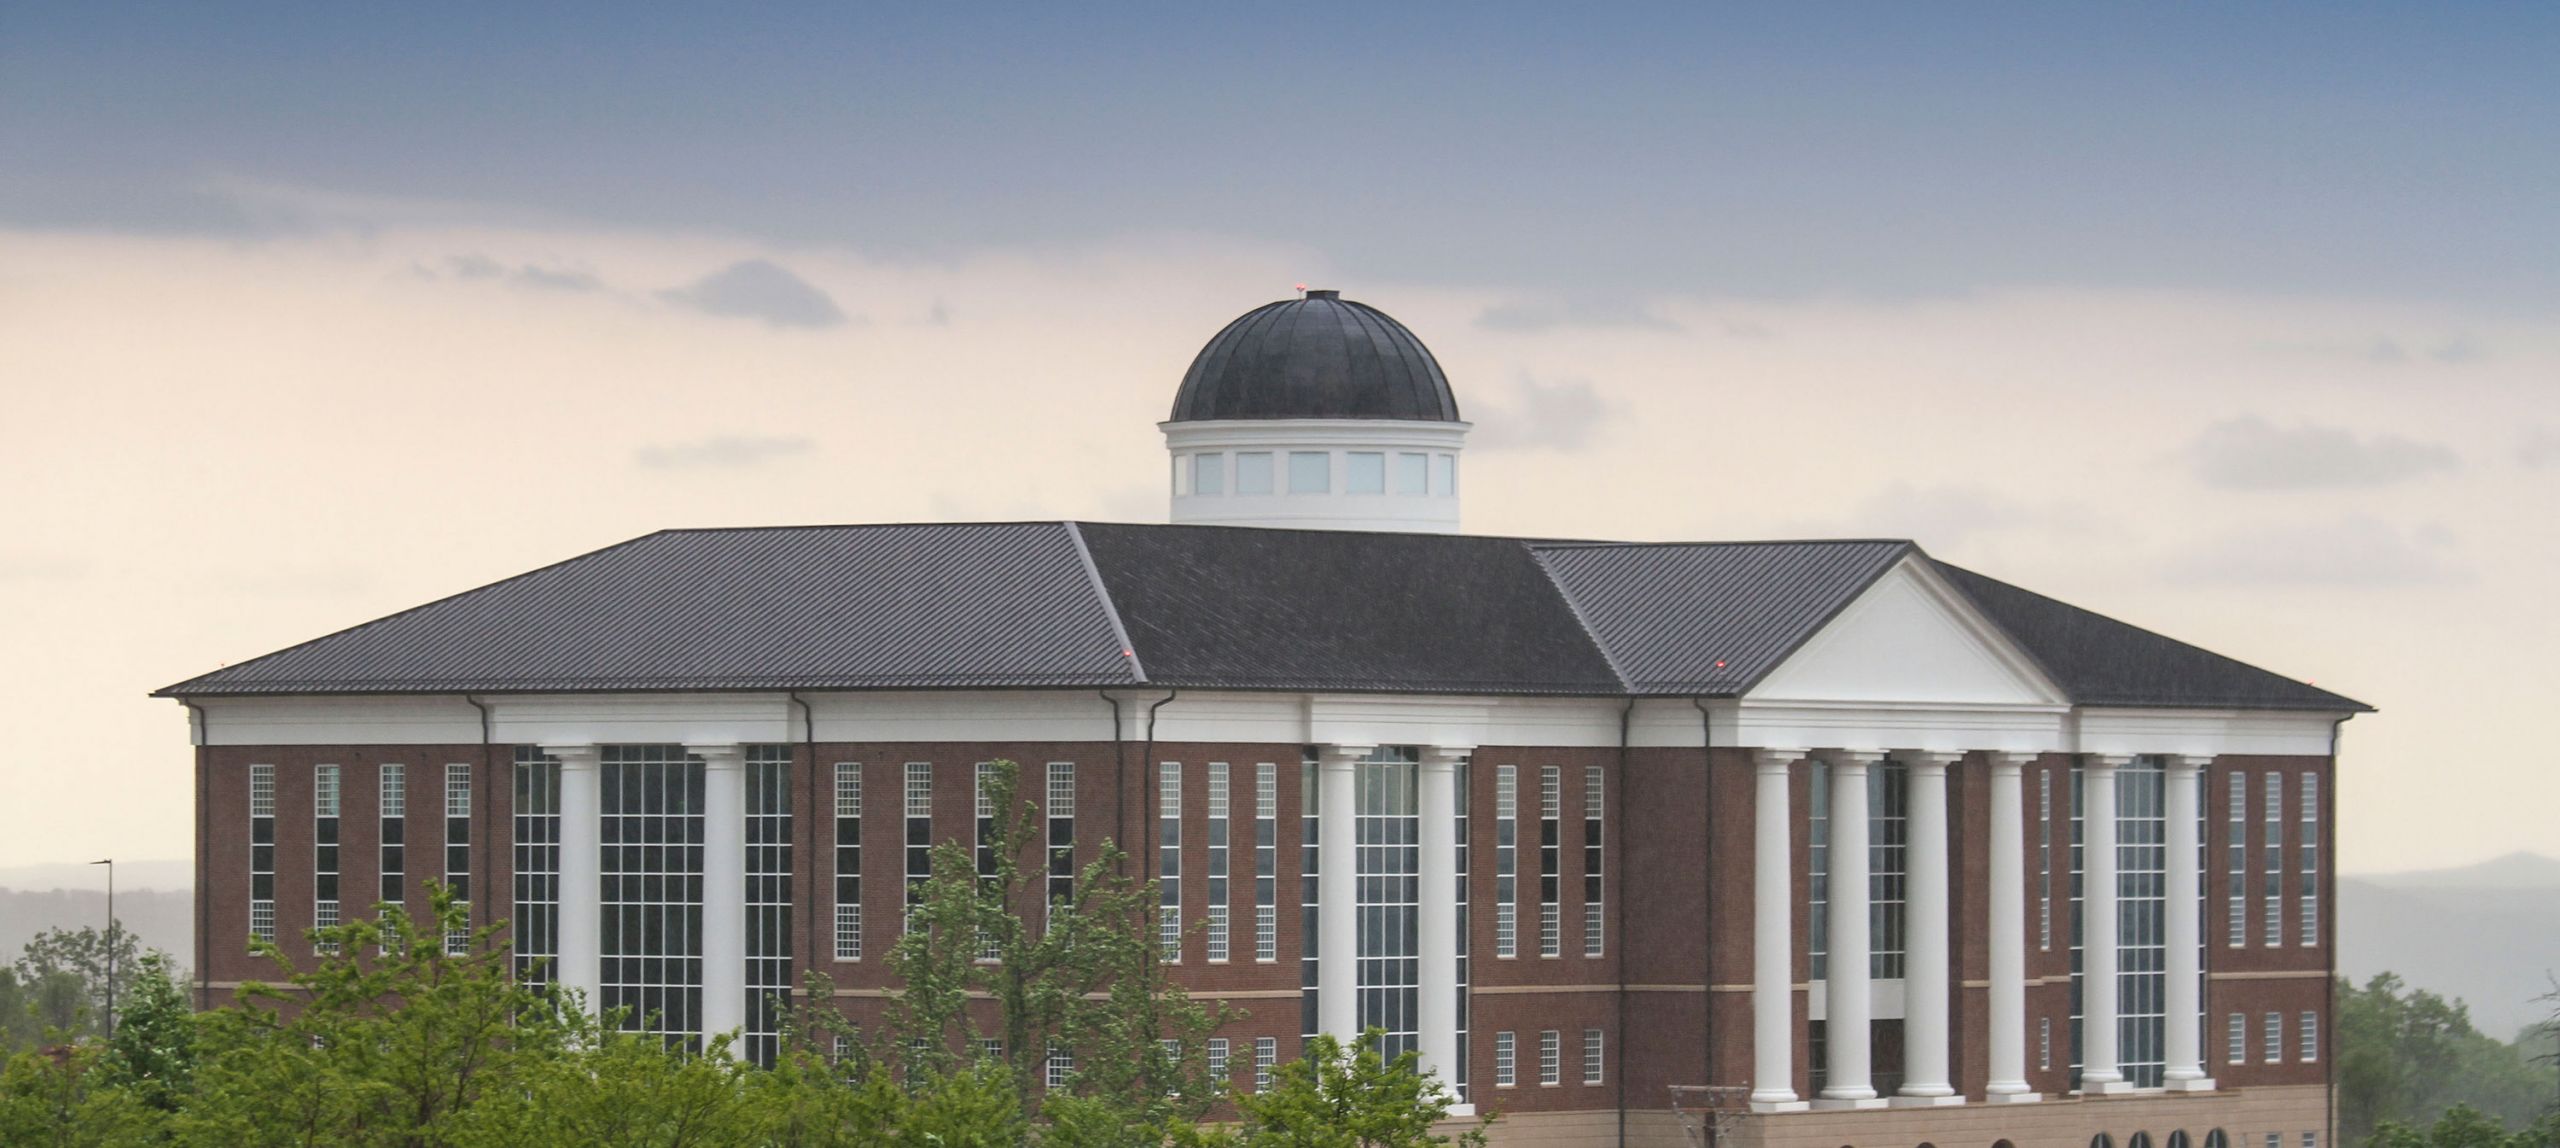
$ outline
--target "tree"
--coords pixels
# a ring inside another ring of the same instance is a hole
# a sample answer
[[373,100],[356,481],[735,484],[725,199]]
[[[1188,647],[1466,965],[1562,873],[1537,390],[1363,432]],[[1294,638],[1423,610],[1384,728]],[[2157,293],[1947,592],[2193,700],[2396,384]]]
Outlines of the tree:
[[101,1054],[98,1049],[58,1046],[43,1051],[19,1053],[0,1063],[0,1143],[17,1148],[99,1148],[149,1142],[157,1138],[163,1117],[113,1081],[110,1074],[101,1070]]
[[177,982],[165,954],[154,951],[142,958],[122,1009],[120,1022],[110,1042],[105,1067],[111,1081],[159,1111],[174,1111],[193,1085],[198,1021],[185,989]]
[[110,969],[113,974],[113,1000],[123,1002],[139,972],[139,949],[131,931],[115,927],[112,946],[107,931],[94,925],[77,929],[51,928],[26,941],[16,967],[22,984],[67,983],[76,986],[76,1007],[71,1008],[58,988],[46,998],[47,1026],[82,1033],[105,1030],[110,998]]
[[1278,1067],[1271,1091],[1236,1095],[1235,1104],[1243,1120],[1237,1138],[1242,1148],[1429,1148],[1450,1144],[1479,1148],[1485,1143],[1484,1129],[1492,1123],[1490,1115],[1454,1137],[1436,1134],[1433,1128],[1447,1119],[1456,1098],[1435,1079],[1420,1072],[1417,1053],[1406,1051],[1389,1062],[1377,1050],[1384,1033],[1372,1028],[1352,1051],[1328,1034],[1315,1037],[1304,1058]]
[[[2407,986],[2398,976],[2383,972],[2360,988],[2342,980],[2338,987],[2338,1107],[2342,1140],[2350,1146],[2378,1142],[2385,1124],[2398,1124],[2397,1135],[2412,1135],[2412,1129],[2433,1126],[2455,1108],[2465,1106],[2500,1127],[2524,1125],[2544,1110],[2553,1091],[2548,1076],[2530,1064],[2523,1049],[2476,1032],[2462,1003]],[[2467,1134],[2458,1120],[2447,1135]]]

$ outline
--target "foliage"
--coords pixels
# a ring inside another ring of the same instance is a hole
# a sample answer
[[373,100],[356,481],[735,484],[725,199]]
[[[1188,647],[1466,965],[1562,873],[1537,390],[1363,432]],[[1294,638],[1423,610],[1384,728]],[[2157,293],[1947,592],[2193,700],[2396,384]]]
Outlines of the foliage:
[[[75,929],[51,928],[28,940],[15,964],[0,968],[0,1054],[104,1032],[109,1000],[109,944],[107,931],[94,926]],[[149,975],[169,977],[165,954],[155,972],[146,975],[134,936],[128,929],[114,929],[113,979],[118,1011]]]
[[[2472,1135],[2464,1121],[2482,1120],[2499,1129],[2524,1126],[2543,1113],[2555,1093],[2551,1072],[2534,1066],[2525,1050],[2475,1031],[2464,1005],[2425,990],[2410,989],[2395,975],[2383,972],[2359,988],[2342,979],[2338,986],[2338,1109],[2342,1140],[2349,1146],[2390,1144],[2395,1148],[2429,1145],[2415,1129],[2443,1125],[2451,1137]],[[2387,1124],[2399,1140],[2381,1139]],[[2455,1109],[2469,1113],[2455,1119]]]
[[1365,1034],[1356,1050],[1347,1050],[1329,1034],[1315,1037],[1304,1059],[1278,1067],[1271,1091],[1235,1097],[1242,1119],[1238,1142],[1241,1148],[1421,1148],[1453,1144],[1471,1148],[1483,1146],[1490,1115],[1454,1137],[1434,1134],[1434,1126],[1446,1120],[1456,1098],[1436,1081],[1418,1072],[1415,1053],[1407,1052],[1388,1062],[1376,1050],[1383,1034],[1374,1029]]
[[146,1143],[157,1138],[165,1118],[127,1089],[117,1087],[110,1073],[102,1067],[103,1054],[94,1048],[57,1047],[46,1051],[19,1053],[0,1066],[0,1143],[21,1148],[83,1148]]
[[2431,1126],[2421,1129],[2394,1121],[2385,1121],[2366,1142],[2367,1148],[2560,1148],[2560,1116],[2547,1116],[2522,1131],[2510,1133],[2502,1122],[2469,1106],[2457,1103],[2437,1118]]
[[197,1047],[197,1019],[186,991],[179,985],[165,955],[155,951],[143,957],[130,991],[130,1000],[120,1006],[119,1022],[110,1041],[104,1067],[111,1081],[154,1109],[173,1112],[192,1087]]

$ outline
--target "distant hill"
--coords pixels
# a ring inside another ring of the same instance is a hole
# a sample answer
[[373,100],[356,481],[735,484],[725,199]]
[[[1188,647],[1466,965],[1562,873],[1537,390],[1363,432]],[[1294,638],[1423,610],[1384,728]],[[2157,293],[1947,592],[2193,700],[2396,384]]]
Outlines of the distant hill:
[[2340,973],[2359,982],[2380,971],[2397,972],[2408,984],[2468,1003],[2475,1028],[2504,1040],[2552,1014],[2552,1004],[2533,999],[2551,989],[2550,974],[2560,973],[2560,860],[2519,852],[2466,868],[2340,877]]

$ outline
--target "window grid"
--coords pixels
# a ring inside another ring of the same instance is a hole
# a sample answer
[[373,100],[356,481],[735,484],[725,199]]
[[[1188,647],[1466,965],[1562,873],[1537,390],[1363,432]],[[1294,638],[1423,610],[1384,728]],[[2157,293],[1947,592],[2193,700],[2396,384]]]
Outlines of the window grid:
[[2262,1054],[2265,1063],[2277,1064],[2282,1062],[2283,1050],[2283,1013],[2270,1010],[2263,1015]]
[[2166,995],[2166,762],[2158,756],[2142,756],[2118,769],[2116,776],[2118,803],[2118,937],[2119,1063],[2126,1080],[2139,1088],[2159,1087],[2164,1083]]
[[746,1049],[751,1062],[769,1068],[778,1057],[780,1036],[786,1020],[793,975],[791,954],[793,886],[792,747],[785,745],[753,745],[746,748],[745,902],[746,922]]
[[[1809,923],[1807,941],[1811,981],[1827,980],[1828,902],[1828,868],[1830,837],[1830,792],[1828,763],[1816,760],[1810,763],[1810,795],[1807,814]],[[1818,1056],[1813,1061],[1818,1072],[1823,1062]]]
[[1453,769],[1455,876],[1456,1059],[1452,1084],[1461,1103],[1472,1103],[1470,1068],[1471,978],[1471,849],[1472,753],[1460,758]]
[[1071,762],[1052,762],[1047,764],[1045,804],[1047,859],[1046,901],[1048,906],[1048,919],[1053,923],[1065,907],[1074,904],[1076,871],[1075,851],[1076,785],[1075,764]]
[[925,887],[931,876],[932,818],[932,764],[927,762],[907,762],[904,767],[903,797],[905,870],[903,931],[912,931],[913,914],[922,901]]
[[1905,972],[1908,814],[1908,766],[1888,759],[1872,765],[1867,772],[1869,855],[1870,976],[1876,979],[1899,979]]
[[379,900],[396,904],[405,901],[405,839],[406,771],[403,763],[383,763],[379,768]]
[[2247,883],[2248,789],[2246,773],[2236,772],[2229,774],[2226,832],[2226,942],[2229,947],[2245,947],[2249,937]]
[[250,932],[254,938],[273,942],[276,935],[275,885],[276,828],[275,823],[275,766],[271,764],[251,764],[249,768],[249,801],[251,856]]
[[[463,763],[448,763],[445,776],[445,879],[468,919],[468,910],[472,900],[470,856],[472,788],[471,766]],[[470,930],[466,928],[446,933],[446,950],[449,955],[463,955],[470,947]]]
[[1206,1057],[1208,1078],[1213,1091],[1222,1091],[1228,1087],[1230,1045],[1229,1039],[1222,1037],[1212,1037],[1207,1040]]
[[1496,766],[1495,876],[1496,892],[1496,954],[1500,959],[1517,956],[1517,850],[1518,836],[1517,799],[1517,766],[1505,764]]
[[1272,962],[1277,960],[1276,905],[1277,812],[1277,764],[1266,762],[1256,765],[1255,782],[1254,854],[1255,871],[1253,901],[1255,916],[1254,956],[1257,962]]
[[1214,762],[1208,765],[1206,824],[1207,882],[1206,959],[1214,963],[1225,963],[1230,957],[1229,915],[1230,842],[1229,838],[1231,815],[1230,773],[1228,763]]
[[1561,769],[1550,764],[1540,768],[1539,883],[1539,955],[1543,958],[1560,957]]
[[2068,824],[2067,885],[2070,916],[2068,935],[2070,980],[2068,990],[2068,1038],[2070,1082],[2073,1089],[2078,1088],[2083,1054],[2085,939],[2084,921],[2086,872],[2085,769],[2075,764],[2067,773],[2065,801]]
[[2039,1017],[2039,1070],[2051,1070],[2053,1062],[2052,1019],[2048,1017]]
[[2053,829],[2053,770],[2046,768],[2038,771],[2039,792],[2038,819],[2040,876],[2039,925],[2040,951],[2051,952],[2053,947],[2054,896]]
[[1275,1037],[1256,1037],[1254,1043],[1254,1092],[1259,1093],[1268,1092],[1272,1086],[1277,1057],[1277,1042]]
[[1319,906],[1318,899],[1321,824],[1319,815],[1318,762],[1311,746],[1303,751],[1298,775],[1301,801],[1301,1027],[1302,1040],[1316,1036],[1318,999]]
[[1561,1084],[1561,1069],[1560,1032],[1556,1030],[1541,1030],[1539,1037],[1539,1081],[1542,1086],[1555,1086]]
[[2298,879],[2297,894],[2300,945],[2315,946],[2320,943],[2318,858],[2320,844],[2318,774],[2306,773],[2300,777],[2300,823],[2298,833]]
[[1049,1052],[1045,1064],[1045,1085],[1052,1090],[1064,1088],[1072,1077],[1074,1070],[1073,1056],[1068,1050],[1053,1047]]
[[1495,1083],[1497,1087],[1513,1087],[1516,1083],[1515,1045],[1516,1039],[1514,1032],[1504,1031],[1495,1033]]
[[862,764],[857,762],[838,762],[834,768],[834,893],[833,916],[834,958],[839,961],[859,961],[862,957]]
[[1390,1060],[1418,1044],[1419,962],[1416,935],[1421,892],[1419,874],[1418,755],[1409,748],[1380,747],[1369,760],[1355,765],[1355,872],[1358,969],[1355,981],[1359,996],[1356,1024],[1364,1032],[1373,1026],[1383,1031],[1380,1054]]
[[2228,1015],[2227,1033],[2226,1064],[2235,1065],[2245,1064],[2247,1060],[2247,1019],[2244,1013],[2234,1012]]
[[1595,958],[1603,955],[1605,924],[1603,874],[1604,856],[1604,772],[1600,766],[1586,766],[1584,774],[1583,865],[1584,902],[1583,915],[1583,956]]
[[[997,861],[992,843],[995,835],[996,796],[994,786],[997,768],[993,762],[977,762],[973,772],[973,848],[975,868],[982,897],[997,897]],[[1000,960],[1001,952],[996,938],[981,928],[977,938],[979,945],[977,961],[994,962]]]
[[1583,1032],[1581,1078],[1581,1083],[1587,1086],[1601,1085],[1603,1081],[1604,1031],[1598,1028],[1585,1028]]
[[2300,1013],[2298,1019],[2298,1057],[2301,1063],[2316,1063],[2319,1059],[2319,1013],[2307,1010]]
[[[336,764],[319,764],[314,767],[314,925],[322,929],[339,924],[340,890],[341,769]],[[335,943],[323,941],[316,944],[317,952],[333,954],[339,950]]]
[[661,1033],[675,1046],[698,1049],[702,1014],[706,771],[702,761],[676,745],[604,746],[600,763],[600,944],[599,1011],[625,1010],[625,1029]]
[[2265,947],[2281,947],[2284,939],[2284,928],[2282,896],[2283,815],[2284,811],[2282,773],[2268,772],[2264,776],[2265,795],[2263,805],[2263,875],[2262,898],[2264,906],[2263,934]]
[[552,963],[557,956],[561,861],[560,762],[536,746],[518,746],[514,754],[512,825],[514,866],[513,889],[514,966],[519,980],[530,985],[557,982]]
[[1159,804],[1158,849],[1159,911],[1158,924],[1162,958],[1167,963],[1180,963],[1183,914],[1181,882],[1181,768],[1178,762],[1161,762],[1158,788]]

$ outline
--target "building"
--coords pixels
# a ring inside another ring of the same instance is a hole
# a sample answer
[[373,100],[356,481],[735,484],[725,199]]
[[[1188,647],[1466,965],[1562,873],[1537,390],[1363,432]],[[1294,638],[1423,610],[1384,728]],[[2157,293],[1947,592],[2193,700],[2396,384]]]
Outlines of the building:
[[1173,526],[1040,522],[662,531],[167,687],[191,712],[198,775],[199,967],[208,995],[252,974],[250,934],[307,950],[300,931],[382,898],[419,905],[427,877],[461,884],[479,921],[512,920],[518,946],[603,1003],[663,1011],[672,1031],[772,1033],[770,997],[822,968],[857,1019],[877,1013],[918,843],[974,834],[978,763],[1019,761],[1055,836],[1084,859],[1110,838],[1165,880],[1170,960],[1193,991],[1245,1012],[1213,1045],[1242,1088],[1311,1032],[1383,1027],[1523,1145],[1683,1144],[1682,1114],[1724,1112],[1730,1145],[2317,1147],[2328,1134],[2336,735],[2362,704],[1936,560],[1903,540],[1621,545],[1458,534],[1465,424],[1437,361],[1392,318],[1322,291],[1248,312],[1201,351],[1166,421]]

